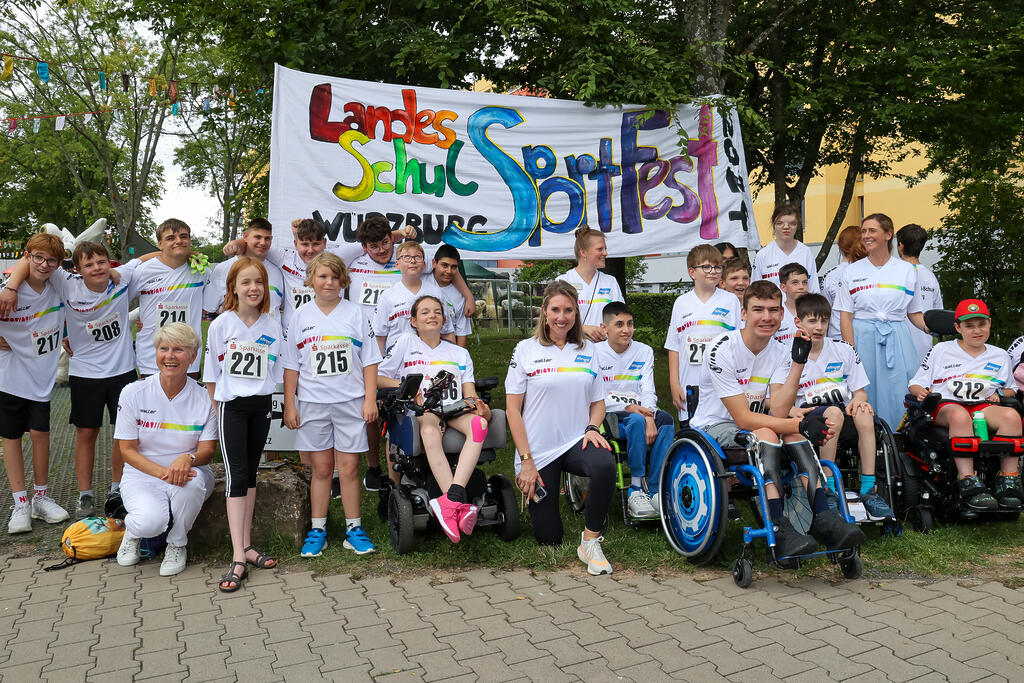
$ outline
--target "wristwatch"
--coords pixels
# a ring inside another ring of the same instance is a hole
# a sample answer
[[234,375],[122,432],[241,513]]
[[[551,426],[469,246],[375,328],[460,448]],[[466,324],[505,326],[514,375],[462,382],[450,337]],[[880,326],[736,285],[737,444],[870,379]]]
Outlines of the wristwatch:
[[520,456],[521,462],[525,462],[533,460],[532,459],[532,454],[528,452],[524,452],[519,454]]
[[585,429],[585,433],[593,431],[594,432],[600,433],[600,429],[599,427],[592,424],[588,424],[587,428]]
[[195,453],[190,453],[188,454],[191,460],[191,464],[195,464],[197,457]]

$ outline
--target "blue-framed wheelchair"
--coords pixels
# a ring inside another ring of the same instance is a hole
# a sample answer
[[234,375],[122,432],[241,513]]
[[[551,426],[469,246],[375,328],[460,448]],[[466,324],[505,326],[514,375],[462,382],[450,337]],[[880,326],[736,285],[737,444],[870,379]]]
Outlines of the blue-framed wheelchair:
[[[441,492],[431,473],[419,434],[417,417],[430,411],[439,417],[443,428],[447,421],[473,410],[465,399],[442,407],[442,399],[456,378],[450,373],[442,370],[423,393],[423,403],[418,405],[415,399],[423,378],[421,374],[409,374],[398,388],[378,389],[378,408],[388,440],[388,451],[391,464],[400,475],[400,482],[396,487],[387,477],[379,494],[378,513],[388,522],[391,544],[399,555],[413,550],[415,534],[434,526],[439,534],[440,528],[429,509],[430,499],[440,496]],[[508,478],[498,473],[489,477],[477,466],[466,487],[469,502],[479,507],[476,529],[491,527],[504,542],[516,539],[520,532],[520,518],[516,492]],[[497,450],[506,446],[507,428],[505,412],[494,408],[478,463],[494,462]],[[445,429],[441,445],[454,472],[465,437],[455,429]],[[498,378],[481,378],[475,383],[480,400],[490,403],[490,392],[498,383]]]
[[[937,393],[931,393],[920,402],[910,393],[904,398],[907,411],[900,429],[902,440],[900,458],[902,472],[902,486],[898,500],[899,507],[920,533],[928,533],[936,527],[937,522],[1016,520],[1020,515],[1021,509],[996,508],[990,511],[980,511],[968,507],[960,501],[957,471],[953,456],[973,457],[978,478],[991,491],[1000,470],[1001,457],[1016,455],[1020,466],[1024,451],[1021,444],[970,437],[950,438],[947,428],[935,424],[931,416],[942,401],[950,401]],[[932,310],[925,313],[926,326],[937,336],[951,336],[955,334],[953,310]],[[1018,397],[1004,397],[999,403],[1024,415]]]
[[[748,500],[756,524],[743,527],[741,552],[732,565],[733,579],[738,586],[745,588],[752,583],[754,543],[764,540],[768,562],[787,568],[797,568],[809,558],[824,557],[839,565],[845,578],[857,578],[863,573],[859,546],[830,549],[796,556],[777,556],[774,530],[769,522],[765,491],[765,480],[760,462],[756,437],[748,432],[739,432],[736,446],[724,449],[704,431],[687,426],[679,430],[660,471],[659,500],[663,530],[672,547],[696,565],[708,564],[716,558],[726,533],[729,499]],[[855,522],[849,511],[841,472],[835,463],[823,461],[822,465],[830,469],[836,481],[839,513],[848,522]],[[793,487],[803,487],[802,481],[791,467],[782,474],[780,493],[784,498],[791,497]],[[734,477],[738,485],[730,487],[728,481]]]

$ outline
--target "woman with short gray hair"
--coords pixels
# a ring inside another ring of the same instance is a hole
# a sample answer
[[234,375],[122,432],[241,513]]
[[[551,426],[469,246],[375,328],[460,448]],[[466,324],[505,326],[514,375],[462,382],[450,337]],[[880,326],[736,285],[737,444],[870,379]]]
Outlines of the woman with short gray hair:
[[154,337],[158,373],[129,385],[122,391],[118,407],[119,415],[114,436],[119,441],[125,464],[121,493],[127,513],[123,540],[117,554],[118,565],[129,566],[139,563],[139,541],[167,532],[167,546],[160,569],[160,576],[173,576],[185,569],[187,535],[205,501],[212,493],[214,478],[209,466],[217,441],[217,420],[208,392],[186,374],[201,345],[201,338],[189,324],[171,323],[157,330]]

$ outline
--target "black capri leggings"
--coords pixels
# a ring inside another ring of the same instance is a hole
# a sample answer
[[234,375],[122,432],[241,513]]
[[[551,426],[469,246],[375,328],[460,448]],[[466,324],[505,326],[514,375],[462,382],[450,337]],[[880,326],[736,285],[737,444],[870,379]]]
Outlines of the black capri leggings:
[[221,451],[225,465],[227,497],[244,497],[249,489],[256,486],[258,465],[269,432],[272,403],[272,395],[259,395],[247,397],[240,397],[228,402],[221,403],[219,409],[219,435]]
[[610,450],[589,444],[586,449],[582,449],[583,442],[582,438],[565,453],[538,471],[549,495],[539,503],[529,502],[529,510],[536,540],[540,545],[560,545],[563,539],[563,525],[560,513],[558,492],[560,488],[562,470],[590,478],[584,515],[586,527],[593,531],[598,531],[603,527],[613,494],[616,481],[614,457]]

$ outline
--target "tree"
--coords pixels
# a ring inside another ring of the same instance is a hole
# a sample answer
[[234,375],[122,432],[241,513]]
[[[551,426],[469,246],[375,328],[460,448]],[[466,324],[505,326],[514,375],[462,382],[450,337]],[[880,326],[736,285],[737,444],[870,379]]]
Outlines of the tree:
[[[541,284],[549,282],[576,266],[576,262],[572,260],[547,260],[527,263],[518,271],[518,281],[534,284]],[[625,282],[627,288],[641,284],[648,266],[642,257],[629,257],[625,259]]]
[[[40,154],[59,156],[93,219],[111,214],[123,245],[148,221],[147,202],[159,193],[163,170],[156,157],[164,122],[170,111],[165,100],[149,96],[149,77],[160,92],[176,77],[177,48],[173,42],[146,39],[130,24],[118,19],[113,0],[85,0],[57,5],[50,1],[18,0],[9,4],[12,11],[0,15],[0,38],[14,53],[35,55],[53,65],[48,84],[43,83],[29,70],[18,68],[12,80],[0,83],[0,98],[10,109],[40,113],[103,112],[94,116],[67,116],[64,132],[26,138]],[[102,173],[102,187],[92,184],[80,165],[80,149],[93,157]],[[101,89],[98,77],[100,70],[107,76],[107,89]],[[119,84],[121,73],[128,76],[127,91]]]
[[[269,97],[264,97],[254,88],[244,88],[233,98],[220,98],[206,110],[197,109],[180,116],[180,145],[175,151],[175,160],[183,169],[182,183],[192,187],[206,186],[218,201],[221,209],[220,235],[222,243],[235,239],[245,213],[266,215],[266,206],[270,127]],[[215,73],[225,73],[219,69],[210,69]],[[231,87],[224,85],[225,93]]]

